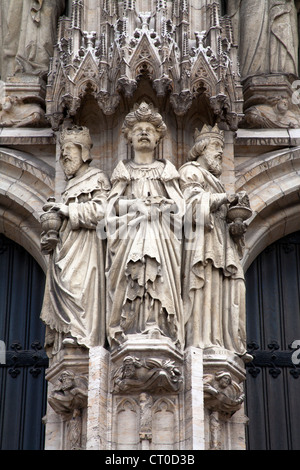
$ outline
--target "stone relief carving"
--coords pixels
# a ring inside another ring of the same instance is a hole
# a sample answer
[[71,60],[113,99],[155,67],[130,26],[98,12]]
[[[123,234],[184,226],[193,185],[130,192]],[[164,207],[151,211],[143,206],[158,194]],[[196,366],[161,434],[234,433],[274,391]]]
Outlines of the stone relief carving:
[[144,392],[139,395],[140,409],[140,417],[139,434],[140,440],[143,444],[142,445],[142,450],[148,450],[149,446],[148,444],[152,441],[152,414],[153,400],[152,396]]
[[228,4],[228,13],[232,17],[236,39],[239,40],[239,55],[242,77],[253,75],[273,73],[279,72],[287,74],[289,73],[297,75],[298,39],[297,12],[300,6],[299,1],[289,0],[268,0],[264,1],[256,0],[231,0],[227,2]]
[[139,392],[178,392],[182,389],[183,383],[183,378],[180,369],[175,365],[174,361],[168,360],[163,360],[151,358],[147,359],[140,359],[132,356],[128,356],[124,358],[122,366],[116,369],[113,373],[112,379],[113,383],[113,392],[116,393]]
[[183,319],[180,282],[180,267],[181,225],[185,207],[184,201],[179,186],[179,175],[173,164],[166,160],[156,160],[154,156],[155,149],[166,131],[166,127],[160,115],[149,105],[143,102],[126,116],[123,128],[124,135],[132,145],[134,153],[134,159],[119,162],[111,177],[112,188],[108,200],[107,233],[108,261],[107,265],[108,339],[111,347],[115,347],[125,341],[127,336],[141,333],[158,337],[162,335],[169,337],[178,346],[183,346]]
[[227,194],[219,178],[222,172],[222,158],[224,143],[224,137],[217,125],[212,128],[204,125],[201,131],[195,130],[195,143],[190,152],[189,161],[180,168],[180,185],[187,204],[184,227],[183,272],[183,298],[185,313],[186,346],[193,346],[203,348],[222,347],[241,356],[246,355],[245,328],[245,288],[243,271],[239,257],[242,246],[242,240],[238,247],[237,242],[243,239],[246,228],[243,218],[250,218],[251,212],[247,206],[246,215],[239,214],[242,219],[228,222],[229,208],[246,201],[246,194]]
[[48,201],[44,208],[42,219],[43,231],[41,237],[41,246],[44,252],[50,254],[42,312],[41,317],[48,327],[48,333],[45,346],[52,347],[52,354],[60,348],[62,340],[64,345],[71,344],[79,344],[86,347],[103,344],[105,335],[105,303],[104,252],[103,241],[96,231],[98,225],[103,219],[105,215],[107,194],[110,188],[109,180],[103,172],[95,168],[89,166],[91,159],[90,151],[92,144],[88,128],[74,126],[63,130],[60,138],[61,152],[60,161],[68,181],[60,202]]
[[37,102],[36,103],[27,101],[31,99],[29,97],[23,98],[15,96],[6,96],[0,100],[0,126],[5,127],[44,127],[48,124],[45,117],[45,113],[41,107],[41,104]]
[[212,411],[218,411],[223,418],[223,419],[230,418],[234,413],[240,409],[244,401],[244,394],[242,389],[238,383],[234,381],[229,372],[221,371],[214,374],[208,374],[204,376],[204,382],[203,386],[204,390],[204,401],[207,408]]
[[4,0],[1,4],[1,14],[3,19],[2,40],[3,47],[2,52],[3,57],[2,62],[1,79],[5,80],[10,76],[20,73],[39,75],[43,77],[48,73],[50,59],[53,55],[53,46],[56,40],[57,23],[59,16],[63,13],[65,6],[65,0],[51,1],[53,0],[25,0],[21,1],[17,0]]
[[80,450],[82,447],[82,410],[87,407],[88,387],[88,381],[86,377],[77,375],[72,371],[66,369],[59,377],[48,397],[48,402],[55,412],[63,416],[64,419],[68,421],[68,429],[67,436],[69,445],[71,450]]
[[263,103],[257,104],[248,108],[245,113],[245,116],[241,123],[241,127],[256,128],[300,128],[300,117],[299,108],[296,106],[290,106],[290,98],[280,97],[272,98]]

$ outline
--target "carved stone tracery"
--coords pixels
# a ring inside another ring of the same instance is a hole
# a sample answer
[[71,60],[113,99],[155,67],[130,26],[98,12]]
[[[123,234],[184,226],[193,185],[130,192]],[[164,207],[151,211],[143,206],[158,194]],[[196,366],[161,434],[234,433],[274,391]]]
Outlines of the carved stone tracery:
[[[53,127],[60,124],[64,115],[74,116],[89,85],[89,91],[97,100],[99,106],[105,115],[114,114],[119,104],[123,92],[126,98],[131,97],[137,88],[141,76],[146,75],[150,79],[157,96],[162,97],[169,95],[175,114],[182,116],[186,114],[198,92],[200,82],[204,83],[209,97],[217,99],[220,104],[216,116],[234,129],[242,116],[242,94],[240,85],[236,50],[233,46],[231,28],[229,19],[221,18],[218,2],[211,2],[207,7],[205,32],[190,32],[191,12],[186,2],[172,2],[172,7],[166,2],[151,2],[151,11],[141,11],[136,3],[105,2],[101,7],[99,22],[100,26],[98,31],[84,31],[82,19],[83,5],[81,1],[73,0],[71,18],[62,17],[59,24],[58,39],[49,73],[47,92],[47,114]],[[65,87],[65,93],[62,97],[57,93],[58,88]],[[229,113],[234,113],[234,120]]]

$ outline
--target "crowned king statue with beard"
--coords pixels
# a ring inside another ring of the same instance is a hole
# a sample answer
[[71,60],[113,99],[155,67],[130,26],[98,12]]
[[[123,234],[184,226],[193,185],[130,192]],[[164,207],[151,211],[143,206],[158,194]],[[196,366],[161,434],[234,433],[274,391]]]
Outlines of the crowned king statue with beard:
[[244,236],[245,224],[235,227],[233,232],[227,220],[227,213],[229,206],[236,203],[240,199],[238,194],[228,195],[219,179],[222,172],[222,158],[224,143],[224,134],[216,126],[212,128],[205,125],[200,133],[197,129],[195,136],[195,143],[190,152],[190,160],[180,168],[180,186],[187,204],[184,228],[183,267],[183,297],[185,320],[185,336],[186,346],[198,347],[202,349],[213,348],[227,349],[241,356],[246,355],[245,332],[245,289],[243,269],[240,262],[237,241]]
[[43,252],[50,255],[42,312],[41,317],[48,327],[46,338],[46,347],[51,348],[52,355],[65,345],[80,345],[88,348],[104,344],[105,338],[105,305],[104,242],[96,231],[98,224],[102,222],[105,216],[107,194],[110,188],[109,180],[101,170],[89,166],[91,159],[90,151],[92,144],[88,128],[75,126],[69,129],[64,129],[61,134],[60,143],[61,149],[60,162],[67,180],[67,184],[62,196],[62,202],[48,202],[44,207],[46,219],[50,217],[54,218],[55,214],[61,218],[61,224],[57,239],[45,232],[42,233],[41,244]]

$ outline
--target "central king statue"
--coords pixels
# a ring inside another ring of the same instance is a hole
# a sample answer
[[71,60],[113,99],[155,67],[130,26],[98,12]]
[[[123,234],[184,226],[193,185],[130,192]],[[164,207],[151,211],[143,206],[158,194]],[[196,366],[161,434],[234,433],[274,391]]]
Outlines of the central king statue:
[[151,106],[143,102],[127,115],[123,127],[124,135],[132,145],[134,156],[132,160],[119,162],[111,177],[112,188],[108,201],[108,253],[107,276],[108,339],[112,347],[122,343],[130,335],[145,334],[149,337],[167,336],[178,346],[183,346],[183,319],[180,282],[181,248],[181,224],[185,206],[184,200],[179,187],[179,175],[173,164],[166,160],[155,159],[155,149],[166,132],[166,127],[161,116]]

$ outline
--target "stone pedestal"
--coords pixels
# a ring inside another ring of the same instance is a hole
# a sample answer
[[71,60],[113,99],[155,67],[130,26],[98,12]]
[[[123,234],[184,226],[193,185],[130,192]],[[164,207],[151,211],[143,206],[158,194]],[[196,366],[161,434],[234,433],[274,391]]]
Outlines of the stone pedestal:
[[[128,341],[121,347],[111,353],[101,347],[91,348],[89,356],[89,373],[86,450],[146,450],[157,451],[240,449],[245,449],[245,420],[243,407],[243,396],[241,384],[245,377],[243,361],[227,351],[203,351],[197,348],[189,348],[183,353],[175,348],[171,341],[166,338],[154,339],[146,339],[141,335]],[[216,389],[215,378],[218,374],[230,377],[230,381]],[[53,417],[49,416],[48,421],[53,435]],[[220,390],[224,393],[221,398],[217,395]]]
[[31,100],[35,99],[39,101],[44,103],[45,98],[46,94],[46,85],[45,81],[38,76],[23,73],[8,77],[5,84],[6,94],[8,96],[17,96],[21,98],[26,98],[30,97]]

